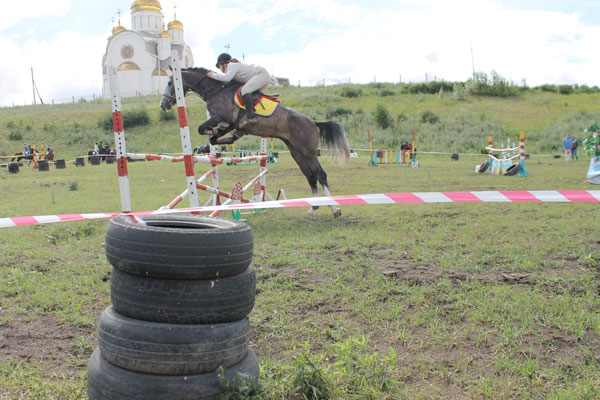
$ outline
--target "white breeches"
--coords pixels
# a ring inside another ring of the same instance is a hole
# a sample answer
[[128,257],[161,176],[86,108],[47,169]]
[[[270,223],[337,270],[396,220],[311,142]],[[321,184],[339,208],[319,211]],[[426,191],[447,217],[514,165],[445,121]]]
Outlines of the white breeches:
[[247,81],[244,85],[241,90],[241,95],[243,96],[247,94],[251,93],[257,90],[264,90],[270,84],[271,78],[269,73],[265,70],[262,72],[254,76]]

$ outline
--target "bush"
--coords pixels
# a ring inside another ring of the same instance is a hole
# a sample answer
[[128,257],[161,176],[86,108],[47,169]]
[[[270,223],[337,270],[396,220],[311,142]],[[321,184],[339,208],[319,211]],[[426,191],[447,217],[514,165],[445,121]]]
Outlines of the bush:
[[177,119],[177,117],[174,111],[166,111],[166,112],[161,110],[159,114],[159,120],[162,121],[171,121]]
[[10,140],[17,141],[21,141],[22,139],[22,134],[19,132],[13,131],[8,134],[8,139]]
[[[150,122],[150,117],[145,109],[140,109],[136,110],[128,111],[123,112],[123,121],[124,129],[131,128],[137,126],[144,125],[148,125]],[[113,119],[112,114],[107,114],[104,118],[98,121],[98,126],[105,130],[109,131],[113,130]]]
[[474,95],[497,97],[507,97],[519,95],[519,88],[512,81],[508,81],[504,78],[494,71],[491,74],[491,79],[489,79],[486,73],[480,72],[474,73],[473,77],[466,82],[466,87],[467,93]]
[[403,86],[403,92],[410,94],[437,94],[441,91],[453,91],[454,83],[447,82],[443,81],[431,81],[433,82],[423,83],[407,84]]
[[379,91],[379,95],[382,97],[390,96],[394,96],[395,94],[396,93],[392,90],[386,89]]
[[392,125],[393,121],[392,117],[390,115],[388,110],[382,105],[378,104],[375,109],[373,113],[373,118],[377,125],[384,129],[385,129]]
[[454,83],[452,91],[452,95],[455,100],[461,101],[465,99],[465,88],[463,84],[458,83]]
[[558,88],[558,93],[566,95],[569,95],[574,93],[574,89],[573,86],[569,85],[559,85]]
[[340,92],[340,96],[350,98],[358,97],[362,95],[362,90],[358,88],[352,88],[348,86],[346,86],[342,88]]
[[408,120],[408,118],[404,113],[400,113],[397,117],[397,121],[399,122],[403,122]]
[[545,84],[537,87],[535,88],[542,90],[540,91],[556,93],[557,91],[557,86],[555,85],[549,84]]
[[434,124],[439,122],[440,120],[439,116],[430,111],[424,111],[421,116],[421,122],[423,123],[427,123]]
[[337,108],[327,110],[325,116],[329,119],[341,116],[350,115],[352,114],[352,110],[341,107],[337,107]]

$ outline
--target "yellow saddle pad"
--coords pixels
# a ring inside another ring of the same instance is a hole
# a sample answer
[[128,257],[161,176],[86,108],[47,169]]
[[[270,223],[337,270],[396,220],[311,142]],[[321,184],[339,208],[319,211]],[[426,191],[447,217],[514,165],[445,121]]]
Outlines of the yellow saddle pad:
[[[276,98],[271,96],[261,95],[255,102],[255,113],[260,116],[267,117],[271,116],[276,110],[280,103]],[[238,90],[234,97],[234,101],[237,106],[245,110],[245,106],[243,100],[241,96],[240,90]]]

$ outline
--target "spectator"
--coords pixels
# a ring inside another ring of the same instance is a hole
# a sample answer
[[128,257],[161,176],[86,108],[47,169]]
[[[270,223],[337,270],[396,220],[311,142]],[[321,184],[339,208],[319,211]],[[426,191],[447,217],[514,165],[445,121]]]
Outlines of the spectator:
[[576,139],[577,138],[572,137],[572,157],[573,159],[578,160],[578,156],[577,151],[578,143]]
[[572,152],[572,148],[573,140],[569,133],[563,140],[562,142],[565,152],[565,160],[571,160]]

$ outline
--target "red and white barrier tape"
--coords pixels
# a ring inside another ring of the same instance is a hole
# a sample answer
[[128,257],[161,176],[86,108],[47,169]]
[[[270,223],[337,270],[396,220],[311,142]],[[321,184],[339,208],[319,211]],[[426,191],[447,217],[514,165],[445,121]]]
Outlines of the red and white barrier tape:
[[[229,204],[223,205],[135,212],[126,214],[134,216],[191,212],[206,212],[245,209],[258,209],[322,206],[363,205],[393,204],[426,203],[501,202],[519,203],[524,202],[563,202],[600,203],[600,190],[587,191],[579,190],[557,191],[502,191],[442,192],[414,192],[352,195],[324,197],[314,197],[255,203]],[[0,218],[0,228],[58,222],[107,218],[117,216],[123,213],[92,213],[88,214],[72,214]]]

